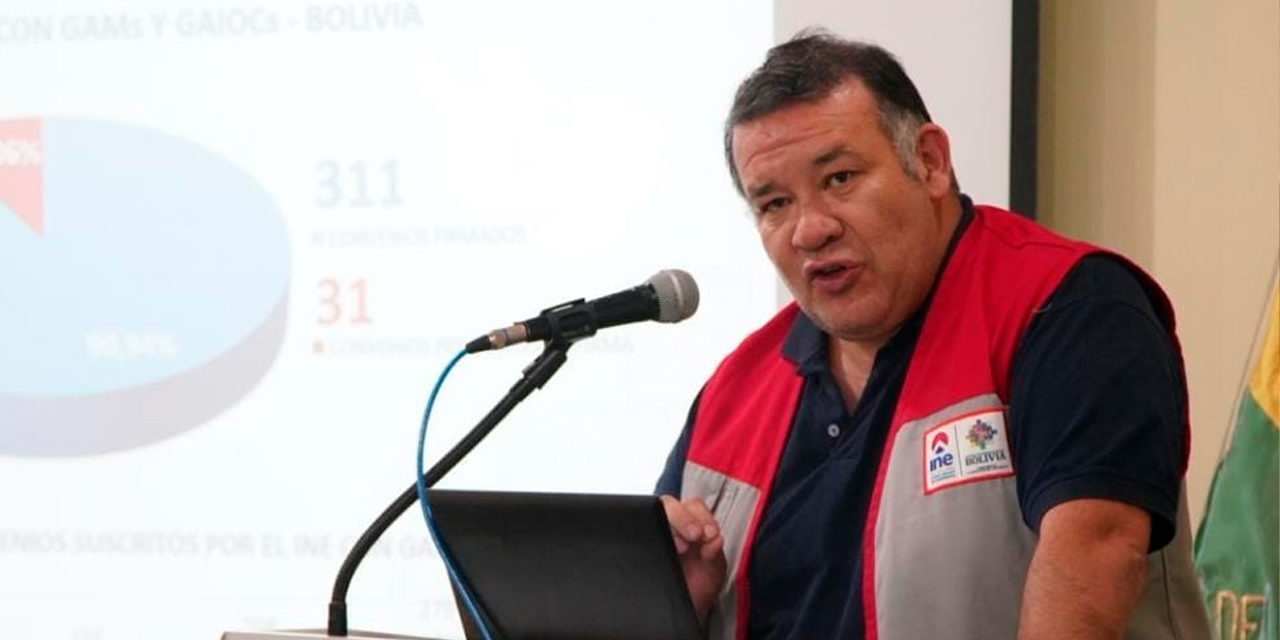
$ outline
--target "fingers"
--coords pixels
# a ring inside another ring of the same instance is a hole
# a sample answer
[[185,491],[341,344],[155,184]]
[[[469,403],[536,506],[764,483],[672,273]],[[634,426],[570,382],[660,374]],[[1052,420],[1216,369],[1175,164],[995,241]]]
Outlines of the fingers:
[[689,530],[692,534],[697,526],[701,529],[698,533],[703,541],[711,541],[719,536],[719,528],[714,516],[702,500],[696,498],[684,503],[685,506],[695,519],[696,525],[690,526]]
[[[677,552],[683,556],[691,546],[699,546],[700,555],[711,557],[723,547],[720,531],[713,514],[701,499],[693,499],[682,502],[669,494],[661,497],[673,536]],[[713,546],[714,550],[708,551],[707,546]]]
[[673,496],[663,495],[662,500],[689,593],[700,623],[705,623],[706,618],[725,582],[727,570],[723,536],[712,512],[701,499],[692,499],[683,502]]
[[689,535],[690,531],[689,526],[693,521],[693,517],[679,500],[670,495],[663,495],[661,498],[670,528],[672,532],[677,553],[683,555],[688,551],[690,539]]
[[700,548],[700,555],[703,560],[710,561],[719,558],[723,558],[724,539],[723,536],[717,535],[711,540],[703,543]]
[[699,542],[711,539],[719,535],[719,529],[716,523],[714,516],[701,499],[693,499],[682,502],[671,496],[665,495],[661,497],[670,527],[676,536],[688,542]]

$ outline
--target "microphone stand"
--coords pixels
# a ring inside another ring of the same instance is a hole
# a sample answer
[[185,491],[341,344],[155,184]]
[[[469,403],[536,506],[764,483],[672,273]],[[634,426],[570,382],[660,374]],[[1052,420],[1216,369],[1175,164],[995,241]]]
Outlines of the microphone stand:
[[[535,390],[542,387],[559,369],[567,359],[567,351],[573,342],[560,338],[547,340],[543,352],[523,370],[523,376],[471,431],[423,475],[425,486],[431,487],[445,475],[482,440],[518,404]],[[355,571],[370,549],[395,520],[417,501],[416,483],[410,485],[391,505],[386,508],[354,544],[343,563],[335,580],[329,609],[327,632],[329,636],[343,637],[348,635],[346,595]]]

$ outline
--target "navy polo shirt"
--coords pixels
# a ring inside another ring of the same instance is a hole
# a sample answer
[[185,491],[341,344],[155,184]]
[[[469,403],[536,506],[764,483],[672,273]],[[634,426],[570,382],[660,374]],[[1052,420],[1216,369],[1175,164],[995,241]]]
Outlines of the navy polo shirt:
[[[1152,551],[1165,545],[1173,536],[1181,474],[1185,399],[1180,361],[1139,280],[1116,260],[1100,256],[1086,258],[1068,275],[1033,320],[1014,357],[1007,413],[1021,512],[1033,531],[1046,511],[1063,501],[1088,497],[1112,499],[1142,507],[1152,515]],[[828,337],[803,313],[797,315],[781,351],[804,378],[801,397],[754,544],[749,572],[750,602],[747,639],[754,640],[863,638],[862,536],[877,469],[897,399],[928,305],[928,301],[877,354],[864,393],[852,411],[847,411],[828,363]],[[657,493],[678,495],[689,439],[697,409],[696,399],[657,486]],[[972,218],[971,202],[964,198],[964,214],[947,255]]]

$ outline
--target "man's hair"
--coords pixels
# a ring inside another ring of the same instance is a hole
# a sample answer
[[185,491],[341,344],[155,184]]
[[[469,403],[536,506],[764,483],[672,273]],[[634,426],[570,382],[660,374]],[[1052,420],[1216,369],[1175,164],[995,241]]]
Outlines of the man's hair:
[[918,129],[931,118],[916,88],[894,56],[880,47],[867,43],[845,40],[820,29],[806,29],[796,34],[791,40],[770,49],[764,63],[742,82],[737,91],[724,131],[724,151],[734,185],[740,194],[745,194],[733,157],[733,128],[797,103],[816,102],[826,97],[851,76],[858,78],[876,97],[880,129],[893,143],[903,169],[911,177],[917,177],[914,165]]

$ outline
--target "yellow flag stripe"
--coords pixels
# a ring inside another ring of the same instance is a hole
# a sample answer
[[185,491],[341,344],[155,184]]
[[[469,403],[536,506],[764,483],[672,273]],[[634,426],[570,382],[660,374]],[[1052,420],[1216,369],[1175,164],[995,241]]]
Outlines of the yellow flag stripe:
[[1274,286],[1268,304],[1266,336],[1263,341],[1262,348],[1250,378],[1249,389],[1255,400],[1269,420],[1272,427],[1280,430],[1280,286]]

